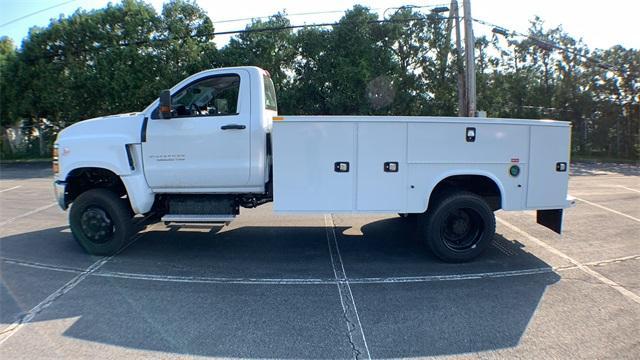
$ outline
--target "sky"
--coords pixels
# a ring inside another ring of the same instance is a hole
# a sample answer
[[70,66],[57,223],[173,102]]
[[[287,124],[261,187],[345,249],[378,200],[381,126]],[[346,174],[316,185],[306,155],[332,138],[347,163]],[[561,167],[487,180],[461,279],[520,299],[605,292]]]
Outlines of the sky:
[[[526,33],[531,19],[537,15],[544,19],[546,26],[550,28],[560,25],[574,38],[581,38],[591,48],[607,48],[619,44],[629,48],[640,48],[640,32],[637,27],[640,10],[640,1],[636,0],[583,1],[575,0],[471,0],[472,17],[496,24],[508,29]],[[198,4],[206,11],[214,23],[216,31],[240,30],[245,27],[249,20],[229,22],[227,20],[266,16],[285,10],[294,25],[337,21],[342,15],[342,11],[349,9],[355,4],[360,4],[376,10],[380,16],[395,11],[390,8],[406,5],[419,5],[450,4],[448,0],[325,0],[318,2],[299,0],[235,0],[231,1],[209,0],[197,0]],[[79,8],[87,10],[104,7],[109,1],[100,0],[0,0],[0,36],[9,36],[19,46],[31,26],[47,27],[51,18],[57,18],[62,14],[69,15]],[[474,22],[475,36],[490,35],[491,28]],[[159,11],[164,0],[146,0]],[[228,41],[228,37],[216,37],[215,42],[220,47]],[[328,14],[300,15],[295,14],[327,11],[337,11]]]

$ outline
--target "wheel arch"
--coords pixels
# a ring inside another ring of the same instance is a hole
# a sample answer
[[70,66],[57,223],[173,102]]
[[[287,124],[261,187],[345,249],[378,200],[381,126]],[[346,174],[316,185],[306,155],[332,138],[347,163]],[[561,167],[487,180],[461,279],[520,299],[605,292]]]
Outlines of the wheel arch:
[[502,208],[505,201],[504,197],[505,191],[501,181],[494,175],[489,172],[479,171],[460,171],[456,172],[452,171],[441,175],[435,179],[429,187],[429,191],[426,197],[425,206],[425,212],[431,205],[435,198],[444,192],[457,190],[468,191],[483,197],[494,211]]
[[65,190],[65,203],[70,204],[81,194],[91,189],[102,188],[109,190],[115,193],[119,196],[127,195],[127,190],[125,185],[120,176],[110,168],[102,167],[87,166],[75,168],[67,173],[65,180],[66,185]]
[[71,204],[79,195],[88,190],[98,188],[105,188],[111,190],[119,196],[127,196],[127,200],[134,213],[139,214],[143,214],[149,212],[153,205],[155,199],[155,195],[146,182],[142,173],[130,176],[126,176],[118,175],[112,168],[105,167],[86,166],[88,167],[78,167],[68,172],[65,178],[65,192],[64,199],[65,205]]

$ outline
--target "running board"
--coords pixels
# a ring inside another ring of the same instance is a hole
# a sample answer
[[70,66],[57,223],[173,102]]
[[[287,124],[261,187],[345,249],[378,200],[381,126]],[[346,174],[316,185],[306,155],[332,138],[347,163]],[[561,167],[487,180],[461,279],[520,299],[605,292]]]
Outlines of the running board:
[[160,220],[166,223],[214,223],[218,224],[223,223],[227,224],[235,219],[235,215],[198,215],[176,214],[166,214]]

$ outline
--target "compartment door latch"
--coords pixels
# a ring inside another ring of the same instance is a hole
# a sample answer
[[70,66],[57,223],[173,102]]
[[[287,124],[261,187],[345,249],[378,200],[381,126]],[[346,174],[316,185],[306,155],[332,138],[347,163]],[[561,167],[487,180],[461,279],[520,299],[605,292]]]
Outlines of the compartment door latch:
[[399,169],[398,162],[385,162],[384,165],[384,172],[398,172]]
[[335,162],[334,165],[334,171],[337,172],[342,172],[344,173],[349,172],[349,162]]
[[567,170],[567,163],[565,162],[557,162],[556,165],[556,171],[559,172],[566,172]]
[[466,142],[475,142],[476,136],[476,128],[474,127],[467,127],[466,130]]

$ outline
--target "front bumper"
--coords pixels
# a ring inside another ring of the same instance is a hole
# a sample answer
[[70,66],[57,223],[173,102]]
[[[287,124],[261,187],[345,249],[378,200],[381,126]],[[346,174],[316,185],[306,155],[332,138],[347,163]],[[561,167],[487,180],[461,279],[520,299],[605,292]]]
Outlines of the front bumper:
[[66,182],[62,181],[54,181],[53,186],[54,190],[54,194],[59,206],[60,206],[62,210],[66,210],[68,208],[68,204],[66,202]]

